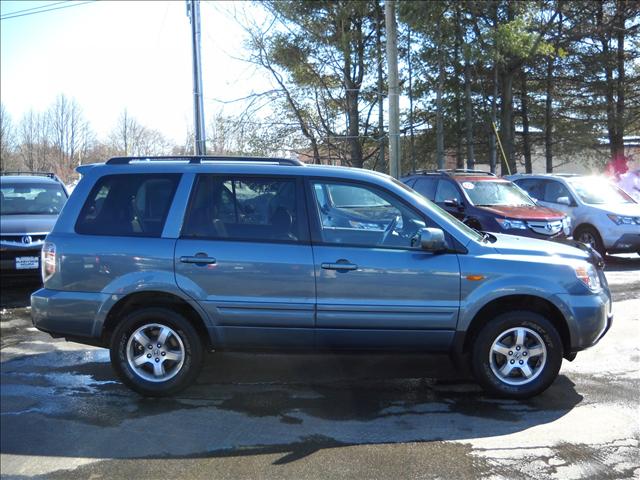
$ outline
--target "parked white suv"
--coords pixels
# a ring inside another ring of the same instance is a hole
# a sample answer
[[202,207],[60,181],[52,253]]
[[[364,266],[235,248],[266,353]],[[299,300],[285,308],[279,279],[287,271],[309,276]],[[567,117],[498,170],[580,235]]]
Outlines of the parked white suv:
[[572,232],[574,239],[592,245],[602,256],[606,253],[623,253],[636,252],[640,255],[640,205],[631,197],[604,177],[564,174],[542,175],[519,174],[507,177],[526,191],[542,205],[562,211],[571,216],[573,228]]

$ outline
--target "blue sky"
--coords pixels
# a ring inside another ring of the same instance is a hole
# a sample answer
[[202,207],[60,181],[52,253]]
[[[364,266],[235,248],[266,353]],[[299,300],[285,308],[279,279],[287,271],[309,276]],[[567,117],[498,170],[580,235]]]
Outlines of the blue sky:
[[[45,111],[59,93],[76,98],[99,138],[104,138],[111,129],[124,108],[144,125],[159,130],[172,140],[182,143],[192,119],[193,92],[190,34],[190,26],[184,0],[167,1],[101,1],[43,13],[4,20],[0,24],[0,99],[16,124],[27,110]],[[244,37],[242,29],[233,19],[233,13],[239,9],[248,9],[251,16],[261,15],[254,7],[238,2],[206,2],[201,3],[203,83],[206,121],[219,109],[231,114],[242,109],[240,104],[223,104],[217,101],[242,97],[252,92],[269,88],[269,79],[244,62],[232,58],[245,56],[242,46]],[[0,5],[1,15],[54,2],[2,0]]]

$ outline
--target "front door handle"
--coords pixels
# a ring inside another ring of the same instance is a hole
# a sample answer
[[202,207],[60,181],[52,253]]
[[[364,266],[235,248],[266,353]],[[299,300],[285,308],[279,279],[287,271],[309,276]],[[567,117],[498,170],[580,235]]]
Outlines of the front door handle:
[[184,263],[205,264],[216,264],[216,259],[208,256],[204,253],[199,253],[194,256],[180,256],[180,262]]
[[346,261],[339,261],[335,263],[322,263],[321,266],[322,269],[331,270],[337,270],[350,271],[355,270],[358,268],[356,264],[349,263]]

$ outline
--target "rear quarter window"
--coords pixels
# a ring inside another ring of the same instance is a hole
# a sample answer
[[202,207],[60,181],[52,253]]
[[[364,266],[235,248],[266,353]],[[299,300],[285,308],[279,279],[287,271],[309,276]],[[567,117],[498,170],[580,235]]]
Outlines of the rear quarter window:
[[438,178],[418,178],[412,188],[422,195],[429,199],[433,201],[435,197],[436,188],[438,180]]
[[181,174],[120,174],[105,176],[99,179],[89,195],[81,211],[75,227],[76,233],[90,235],[160,237]]

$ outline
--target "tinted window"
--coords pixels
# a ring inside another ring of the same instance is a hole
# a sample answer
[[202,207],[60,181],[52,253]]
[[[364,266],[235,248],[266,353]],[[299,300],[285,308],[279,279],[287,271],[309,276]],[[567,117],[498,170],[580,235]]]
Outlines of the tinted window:
[[413,189],[427,198],[433,201],[435,197],[435,193],[438,180],[437,178],[418,178],[413,188]]
[[161,235],[165,220],[175,192],[180,174],[123,174],[102,177],[94,187],[83,207],[76,225],[76,231],[81,234],[100,235],[157,237]]
[[434,201],[437,203],[442,203],[448,200],[456,200],[461,203],[460,195],[457,189],[451,181],[445,180],[439,180]]
[[519,187],[523,189],[532,197],[538,200],[544,200],[544,182],[540,180],[534,179],[523,179],[521,180],[516,180],[515,182]]
[[425,222],[418,214],[394,197],[373,187],[360,185],[318,181],[314,183],[315,203],[320,225],[322,241],[326,243],[356,245],[370,247],[383,246],[405,248],[411,247],[417,233],[426,226]]
[[14,183],[12,184],[3,182],[0,191],[0,211],[3,215],[36,214],[58,214],[61,210],[67,199],[67,197],[62,187],[58,184],[28,183]]
[[292,179],[249,177],[238,177],[234,178],[209,175],[200,175],[197,182],[182,232],[183,237],[194,238],[228,239],[266,241],[296,241],[301,239],[299,217],[296,199],[296,181]]
[[564,197],[571,201],[572,197],[570,193],[566,187],[560,182],[551,180],[545,182],[546,186],[544,196],[544,201],[554,203],[559,203],[558,200],[559,198]]

